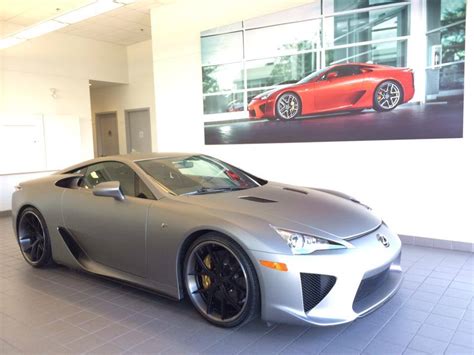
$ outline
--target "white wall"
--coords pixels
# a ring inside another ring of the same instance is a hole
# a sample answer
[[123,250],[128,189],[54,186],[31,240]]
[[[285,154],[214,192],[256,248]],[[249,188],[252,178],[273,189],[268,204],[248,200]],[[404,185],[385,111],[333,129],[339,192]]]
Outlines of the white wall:
[[[200,47],[200,31],[207,29],[309,2],[285,0],[236,1],[208,0],[195,1],[178,0],[152,10],[153,57],[157,114],[157,146],[159,151],[195,151],[211,154],[263,177],[299,185],[331,188],[349,193],[370,205],[381,215],[393,229],[402,234],[461,241],[474,241],[471,223],[474,197],[473,184],[474,179],[472,155],[474,151],[474,102],[466,99],[464,119],[464,139],[456,139],[309,143],[245,145],[205,146],[202,119]],[[474,98],[474,30],[474,1],[469,1],[468,18],[466,82],[465,98]]]
[[150,108],[150,116],[152,132],[152,148],[156,151],[156,130],[155,113],[154,90],[153,68],[152,53],[152,43],[150,39],[127,47],[128,77],[128,84],[91,88],[90,92],[92,109],[92,121],[95,128],[95,114],[102,112],[107,112],[116,111],[117,115],[120,153],[124,155],[127,151],[125,121],[125,110],[144,108]]
[[[0,50],[0,113],[5,117],[15,117],[33,115],[72,116],[79,117],[81,139],[79,160],[89,159],[93,157],[93,136],[89,87],[89,80],[97,80],[124,83],[128,82],[127,52],[125,47],[112,44],[59,33],[52,33],[4,50]],[[38,174],[16,174],[0,175],[0,211],[10,209],[10,197],[13,190],[13,186],[24,180],[35,178]],[[11,31],[4,28],[5,24],[0,23],[0,33]],[[56,98],[52,97],[50,88],[56,88]],[[14,154],[14,152],[0,152],[0,165],[2,160],[2,154]]]

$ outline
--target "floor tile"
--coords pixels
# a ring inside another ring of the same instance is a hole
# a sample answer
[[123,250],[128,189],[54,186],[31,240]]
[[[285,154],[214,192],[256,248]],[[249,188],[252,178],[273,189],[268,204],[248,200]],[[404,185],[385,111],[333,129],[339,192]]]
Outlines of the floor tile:
[[425,352],[430,354],[437,353],[443,353],[447,347],[449,343],[436,340],[419,335],[416,335],[410,343],[408,347],[412,349]]
[[473,349],[473,354],[474,352],[474,336],[471,334],[465,332],[459,331],[457,331],[454,335],[451,340],[451,343]]
[[450,344],[445,351],[444,355],[471,355],[473,354],[473,350],[470,348],[468,348],[454,344]]
[[429,324],[443,328],[445,328],[455,330],[459,324],[460,320],[455,318],[443,316],[435,314],[431,314],[425,321],[426,324]]
[[258,318],[237,329],[217,328],[206,322],[194,311],[189,301],[174,302],[85,273],[73,271],[61,266],[44,269],[33,269],[24,262],[13,237],[9,219],[0,218],[0,353],[115,354],[119,353],[182,354],[229,354],[243,352],[247,354],[376,354],[415,354],[442,353],[459,355],[474,354],[472,342],[474,335],[474,254],[408,245],[403,246],[404,283],[398,293],[388,302],[373,313],[350,324],[332,327],[297,327],[289,325],[268,325]]

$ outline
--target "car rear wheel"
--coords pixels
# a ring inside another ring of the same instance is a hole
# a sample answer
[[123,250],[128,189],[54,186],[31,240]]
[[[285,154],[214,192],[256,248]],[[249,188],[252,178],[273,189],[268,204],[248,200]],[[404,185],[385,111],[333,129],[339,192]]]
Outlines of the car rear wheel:
[[194,307],[206,320],[215,325],[228,328],[243,324],[256,316],[259,309],[259,302],[260,296],[258,282],[255,270],[247,255],[237,243],[218,233],[211,232],[200,237],[191,245],[186,254],[183,270],[183,279],[187,293]]
[[402,90],[401,86],[397,83],[393,81],[385,81],[378,86],[375,91],[374,96],[374,109],[379,112],[392,110],[398,106],[402,101]]
[[46,224],[40,212],[36,209],[32,207],[28,207],[21,213],[18,225],[18,241],[22,255],[29,264],[34,267],[41,267],[51,262],[51,249],[50,240]]
[[276,112],[277,118],[285,120],[290,120],[295,118],[300,115],[301,109],[301,100],[296,94],[291,92],[288,92],[281,95],[278,99],[276,103]]

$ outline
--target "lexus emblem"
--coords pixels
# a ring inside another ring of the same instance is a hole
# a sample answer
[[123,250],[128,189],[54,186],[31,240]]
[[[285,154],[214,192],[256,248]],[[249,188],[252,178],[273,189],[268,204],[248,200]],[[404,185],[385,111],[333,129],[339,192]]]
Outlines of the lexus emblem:
[[388,240],[385,236],[381,234],[377,234],[377,240],[381,242],[384,247],[389,247],[390,245],[389,241]]

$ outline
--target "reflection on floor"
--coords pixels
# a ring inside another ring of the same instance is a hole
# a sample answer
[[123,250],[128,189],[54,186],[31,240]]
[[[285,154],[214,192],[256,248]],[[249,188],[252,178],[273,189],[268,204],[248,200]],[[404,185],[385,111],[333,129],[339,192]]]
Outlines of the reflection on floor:
[[366,110],[361,113],[341,113],[301,118],[291,121],[258,120],[216,124],[209,124],[205,126],[205,144],[275,143],[360,140],[413,139],[440,138],[460,138],[463,134],[463,105],[461,101],[452,103],[434,103],[423,105],[409,104],[403,105],[390,112],[376,112],[372,110]]
[[394,354],[423,353],[474,354],[474,319],[474,254],[413,246],[404,246],[402,260],[405,276],[402,287],[395,297],[376,312],[349,325],[324,328],[278,325],[268,326],[257,319],[240,328],[230,330],[213,327],[201,319],[188,302],[174,302],[99,278],[59,267],[44,269],[33,269],[23,261],[14,238],[10,218],[0,218],[0,353],[95,353],[99,354],[122,353],[166,353],[171,354],[202,353],[231,354],[235,353],[262,354],[270,353],[299,354],[327,353],[340,354]]

